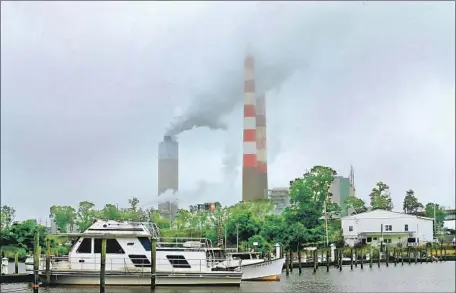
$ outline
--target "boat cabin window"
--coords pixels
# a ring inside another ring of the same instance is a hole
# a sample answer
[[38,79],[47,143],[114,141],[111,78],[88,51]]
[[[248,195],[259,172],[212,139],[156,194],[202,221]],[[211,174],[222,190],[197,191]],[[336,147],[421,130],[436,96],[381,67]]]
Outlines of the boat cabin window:
[[92,243],[91,238],[83,238],[83,239],[76,251],[78,253],[91,253],[92,251]]
[[[122,254],[126,253],[124,251],[116,239],[107,239],[106,248],[106,253],[109,254]],[[101,239],[95,239],[94,252],[95,253],[101,253]]]
[[191,268],[191,267],[187,260],[186,260],[184,256],[180,255],[166,255],[166,257],[174,268]]
[[149,238],[147,237],[138,237],[138,239],[146,251],[151,251],[151,242]]

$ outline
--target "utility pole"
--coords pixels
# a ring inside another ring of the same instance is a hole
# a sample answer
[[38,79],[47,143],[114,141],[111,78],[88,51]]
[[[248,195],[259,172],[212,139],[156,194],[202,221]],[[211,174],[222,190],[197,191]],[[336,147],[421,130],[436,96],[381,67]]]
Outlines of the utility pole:
[[239,252],[239,225],[237,225],[236,228],[236,252]]

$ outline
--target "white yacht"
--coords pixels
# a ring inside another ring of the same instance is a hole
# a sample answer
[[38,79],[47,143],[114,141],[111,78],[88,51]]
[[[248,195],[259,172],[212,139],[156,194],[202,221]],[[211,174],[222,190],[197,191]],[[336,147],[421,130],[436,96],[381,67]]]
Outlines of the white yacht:
[[[100,273],[101,238],[108,236],[106,247],[106,272],[105,279],[106,285],[151,285],[151,244],[150,237],[157,239],[156,256],[156,285],[186,285],[240,285],[242,276],[240,269],[236,271],[223,270],[219,271],[211,270],[216,264],[223,261],[214,257],[210,240],[206,239],[189,239],[177,238],[167,241],[159,237],[159,230],[157,226],[144,223],[139,223],[108,221],[99,220],[82,233],[59,234],[64,236],[77,238],[70,251],[68,256],[63,258],[53,257],[51,261],[51,285],[99,285]],[[46,282],[45,265],[45,258],[40,258],[39,275],[41,281]],[[33,257],[26,260],[27,271],[33,274]]]
[[251,281],[280,281],[280,277],[282,272],[285,261],[285,258],[276,258],[271,260],[267,260],[260,258],[260,252],[232,252],[230,253],[226,253],[226,260],[216,265],[214,268],[224,270],[234,270],[239,268],[239,264],[243,273],[242,280]]

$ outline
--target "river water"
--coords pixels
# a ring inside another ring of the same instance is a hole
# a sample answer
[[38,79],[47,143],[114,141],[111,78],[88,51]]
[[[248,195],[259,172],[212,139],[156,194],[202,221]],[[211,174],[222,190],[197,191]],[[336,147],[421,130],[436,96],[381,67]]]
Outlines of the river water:
[[[349,266],[344,266],[342,272],[332,267],[328,273],[325,267],[320,267],[315,275],[312,269],[305,268],[300,276],[296,268],[288,277],[284,273],[280,282],[243,282],[240,287],[185,287],[157,287],[155,293],[176,293],[180,292],[195,293],[223,292],[227,293],[236,292],[260,292],[264,293],[281,292],[323,292],[327,293],[358,292],[456,292],[455,279],[455,262],[450,261],[438,263],[408,264],[394,266],[392,263],[388,268],[383,263],[380,268],[375,266],[371,269],[365,265],[362,271],[359,266],[351,271]],[[69,287],[65,288],[40,288],[40,293],[61,293],[100,292],[97,287]],[[150,288],[130,287],[106,287],[106,293],[143,293],[150,292]],[[2,284],[1,291],[15,293],[32,292],[27,284]]]

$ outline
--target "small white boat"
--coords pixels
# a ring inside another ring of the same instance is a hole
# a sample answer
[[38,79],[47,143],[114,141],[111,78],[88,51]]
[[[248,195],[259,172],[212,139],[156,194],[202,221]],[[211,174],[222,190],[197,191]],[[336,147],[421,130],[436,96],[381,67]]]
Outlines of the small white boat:
[[[67,257],[59,258],[55,257],[51,258],[51,285],[99,285],[100,275],[101,238],[109,236],[106,245],[106,268],[105,281],[106,285],[137,285],[142,286],[151,284],[151,245],[150,236],[161,240],[157,241],[155,265],[156,269],[156,285],[178,285],[182,286],[195,285],[225,285],[240,286],[242,275],[242,271],[213,271],[212,267],[223,259],[216,260],[207,248],[213,247],[208,239],[192,239],[186,242],[184,238],[165,241],[159,237],[159,229],[154,225],[150,226],[145,223],[120,222],[99,220],[82,233],[59,234],[63,236],[77,237],[77,241],[73,245]],[[39,277],[42,282],[47,282],[45,271],[45,258],[40,258]],[[33,273],[33,257],[26,260],[26,268],[29,273]]]
[[226,260],[216,265],[215,269],[231,270],[240,268],[243,273],[242,280],[249,281],[280,281],[280,277],[282,272],[285,261],[285,258],[276,258],[271,260],[267,260],[260,258],[260,253],[256,252],[234,252],[232,253],[226,253]]

